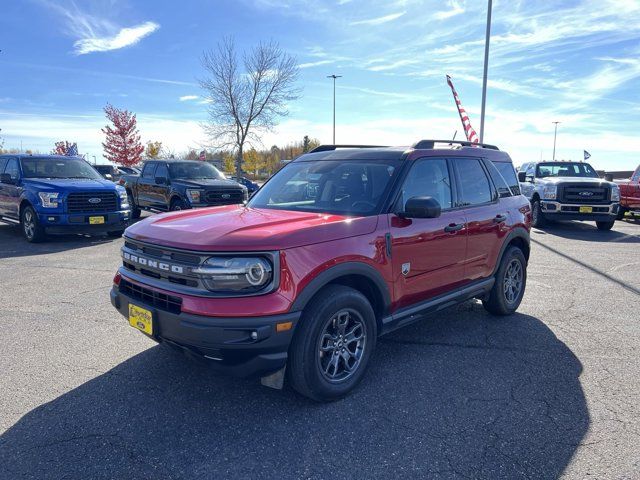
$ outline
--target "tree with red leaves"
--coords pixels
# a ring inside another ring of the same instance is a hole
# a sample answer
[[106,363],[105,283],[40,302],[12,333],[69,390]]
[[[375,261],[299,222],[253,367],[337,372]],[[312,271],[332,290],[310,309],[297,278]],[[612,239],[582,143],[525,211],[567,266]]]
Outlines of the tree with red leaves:
[[142,154],[144,151],[137,125],[136,115],[126,110],[122,110],[108,104],[104,109],[107,118],[114,126],[107,125],[101,130],[106,136],[106,141],[102,143],[105,153],[104,157],[111,162],[125,166],[132,166],[138,164],[142,159]]

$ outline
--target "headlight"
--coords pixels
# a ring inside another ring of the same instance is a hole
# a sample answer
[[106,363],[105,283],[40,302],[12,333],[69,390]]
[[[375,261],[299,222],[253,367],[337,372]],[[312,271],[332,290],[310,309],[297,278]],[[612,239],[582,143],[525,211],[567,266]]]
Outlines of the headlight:
[[616,202],[620,201],[620,189],[618,185],[616,184],[615,183],[612,187],[611,194],[611,201]]
[[193,189],[187,189],[186,192],[188,198],[191,203],[200,203],[201,201],[201,195],[202,191],[201,190]]
[[129,207],[129,200],[128,195],[125,188],[119,185],[116,188],[120,201],[121,208],[125,208]]
[[39,192],[39,196],[41,201],[42,206],[46,208],[57,208],[62,199],[58,200],[60,193],[58,192]]
[[549,200],[555,200],[556,198],[557,190],[557,186],[553,185],[551,186],[545,186],[543,189],[543,198]]
[[206,288],[211,291],[222,292],[226,291],[230,292],[247,293],[260,291],[273,281],[273,266],[266,258],[258,257],[211,257],[200,267],[192,271],[199,274]]

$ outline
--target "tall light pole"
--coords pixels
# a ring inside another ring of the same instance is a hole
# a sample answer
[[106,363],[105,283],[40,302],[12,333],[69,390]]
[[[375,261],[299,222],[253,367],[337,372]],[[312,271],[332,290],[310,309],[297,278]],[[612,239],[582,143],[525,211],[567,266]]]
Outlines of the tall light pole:
[[557,130],[558,124],[562,122],[557,121],[553,121],[555,122],[551,122],[555,125],[554,132],[554,136],[553,151],[552,160],[555,161],[556,146]]
[[327,78],[332,78],[333,80],[333,143],[335,146],[335,127],[336,121],[335,123],[336,113],[335,105],[336,95],[336,80],[337,78],[341,78],[343,76],[333,74],[332,75],[328,75]]
[[492,0],[488,0],[488,4],[486,28],[485,48],[484,59],[483,85],[482,92],[481,116],[480,131],[480,143],[483,143],[484,139],[485,108],[486,102],[487,79],[488,75],[488,69],[489,51],[491,27],[492,4]]

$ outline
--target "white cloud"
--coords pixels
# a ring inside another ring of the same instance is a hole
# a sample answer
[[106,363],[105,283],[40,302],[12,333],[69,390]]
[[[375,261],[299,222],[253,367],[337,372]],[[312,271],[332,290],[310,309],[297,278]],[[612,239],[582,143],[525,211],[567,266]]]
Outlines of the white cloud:
[[303,63],[302,63],[297,66],[301,69],[309,68],[328,64],[335,63],[331,60],[321,60],[319,61]]
[[363,20],[355,21],[351,22],[350,25],[365,25],[374,26],[379,25],[390,22],[399,18],[407,12],[403,11],[397,13],[391,14],[384,16]]
[[450,10],[436,12],[433,17],[438,20],[442,20],[447,19],[465,12],[464,8],[459,1],[453,0],[449,1]]
[[150,21],[133,27],[127,28],[122,28],[117,34],[110,36],[85,38],[78,40],[74,43],[75,51],[76,55],[81,55],[96,52],[102,52],[120,49],[137,43],[145,37],[156,31],[160,26],[156,23]]
[[183,95],[185,96],[180,96],[179,99],[182,103],[182,101],[186,101],[195,100],[199,98],[199,96],[197,95]]
[[415,64],[420,63],[420,60],[414,59],[402,59],[394,62],[371,66],[367,68],[367,70],[374,71],[382,71],[393,70],[401,67]]

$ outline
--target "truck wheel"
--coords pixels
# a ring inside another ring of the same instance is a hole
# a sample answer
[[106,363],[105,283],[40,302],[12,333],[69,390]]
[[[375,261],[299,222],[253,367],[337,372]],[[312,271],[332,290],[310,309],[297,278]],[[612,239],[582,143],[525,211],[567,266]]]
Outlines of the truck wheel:
[[135,203],[131,194],[128,191],[129,203],[131,210],[131,218],[134,219],[139,219],[141,215],[141,210]]
[[184,201],[178,198],[176,198],[171,201],[170,207],[170,211],[178,211],[187,209],[187,207]]
[[611,230],[614,225],[615,221],[597,221],[596,224],[598,230],[606,231]]
[[623,220],[625,216],[626,210],[626,209],[620,206],[619,207],[616,219],[619,220]]
[[532,226],[538,228],[543,227],[546,222],[544,215],[541,210],[540,200],[535,199],[532,205]]
[[111,231],[107,233],[108,236],[114,238],[118,238],[122,236],[124,232],[124,230],[118,230],[116,231]]
[[526,260],[522,250],[516,247],[508,247],[503,256],[499,267],[495,277],[495,282],[487,299],[482,301],[484,308],[489,312],[495,315],[508,315],[514,313],[521,303],[524,293],[526,285]]
[[31,243],[38,243],[43,241],[47,238],[43,227],[40,225],[38,217],[32,206],[26,206],[23,210],[21,216],[21,224],[23,233],[27,241]]
[[377,330],[375,315],[370,303],[364,295],[355,289],[340,285],[330,285],[321,291],[304,310],[292,343],[290,348],[287,373],[293,388],[301,394],[317,401],[333,401],[345,396],[362,380],[376,344]]

